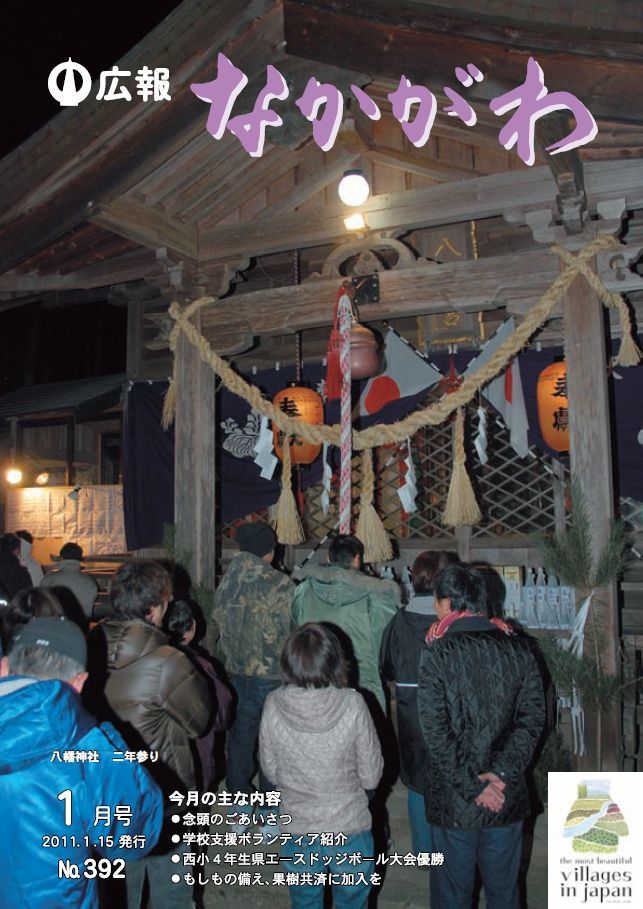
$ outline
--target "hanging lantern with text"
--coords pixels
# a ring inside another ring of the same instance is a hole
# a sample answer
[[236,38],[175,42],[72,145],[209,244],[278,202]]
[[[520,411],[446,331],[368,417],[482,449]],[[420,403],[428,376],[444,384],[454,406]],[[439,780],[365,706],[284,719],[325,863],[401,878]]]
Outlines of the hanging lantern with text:
[[[273,404],[289,416],[301,419],[310,424],[322,424],[324,419],[323,404],[321,396],[311,389],[301,386],[294,385],[278,392],[273,399]],[[318,456],[321,450],[321,445],[311,444],[298,435],[290,435],[290,447],[291,463],[305,465],[312,463]],[[281,460],[284,433],[273,425],[274,452]]]
[[552,364],[543,370],[538,377],[537,386],[537,398],[539,422],[541,433],[546,444],[554,451],[565,452],[569,451],[569,412],[566,381],[566,365],[563,360]]

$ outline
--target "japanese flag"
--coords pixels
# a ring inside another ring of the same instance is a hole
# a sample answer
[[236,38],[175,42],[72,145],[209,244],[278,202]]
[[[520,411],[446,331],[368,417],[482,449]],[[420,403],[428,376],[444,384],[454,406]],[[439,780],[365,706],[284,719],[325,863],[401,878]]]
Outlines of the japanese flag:
[[377,376],[370,379],[363,390],[360,400],[360,416],[374,414],[386,405],[397,400],[414,395],[433,386],[442,378],[441,373],[427,362],[412,346],[406,342],[393,330],[389,329],[385,337],[383,353],[385,362],[383,371]]
[[[520,373],[516,357],[509,368],[494,379],[483,389],[482,394],[501,416],[510,433],[511,445],[520,457],[526,457],[528,453],[528,422],[522,388]],[[466,376],[484,366],[499,347],[515,330],[514,318],[509,318],[502,324],[477,357],[470,362],[464,374]]]

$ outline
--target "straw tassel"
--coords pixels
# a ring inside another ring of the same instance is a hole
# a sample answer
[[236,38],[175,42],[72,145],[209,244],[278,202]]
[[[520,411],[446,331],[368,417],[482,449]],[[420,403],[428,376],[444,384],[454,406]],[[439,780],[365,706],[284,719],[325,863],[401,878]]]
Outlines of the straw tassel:
[[471,482],[466,469],[466,455],[464,447],[464,410],[460,407],[456,414],[453,433],[453,443],[454,461],[450,485],[445,509],[442,518],[442,524],[453,527],[476,524],[481,519],[481,513],[477,503]]
[[638,365],[641,359],[641,352],[633,335],[629,319],[629,312],[627,318],[621,318],[622,330],[622,337],[617,360],[618,365],[625,367],[629,367]]
[[619,350],[617,362],[619,366],[628,367],[638,365],[641,359],[641,352],[631,333],[623,334]]
[[373,504],[374,484],[374,476],[371,449],[364,449],[361,454],[362,472],[362,480],[360,498],[360,512],[356,529],[356,536],[364,544],[364,560],[368,562],[388,561],[394,557],[389,537]]
[[175,380],[174,376],[170,381],[164,397],[161,424],[163,429],[167,431],[173,422],[174,422],[176,410],[176,393]]
[[641,352],[636,342],[632,327],[629,308],[620,294],[610,294],[610,305],[618,310],[621,332],[621,342],[617,358],[617,365],[624,367],[629,367],[638,365],[641,359]]
[[275,518],[273,524],[279,542],[286,545],[296,545],[302,543],[305,538],[294,495],[292,490],[291,469],[290,437],[285,434],[282,449],[282,465],[281,492],[277,503]]

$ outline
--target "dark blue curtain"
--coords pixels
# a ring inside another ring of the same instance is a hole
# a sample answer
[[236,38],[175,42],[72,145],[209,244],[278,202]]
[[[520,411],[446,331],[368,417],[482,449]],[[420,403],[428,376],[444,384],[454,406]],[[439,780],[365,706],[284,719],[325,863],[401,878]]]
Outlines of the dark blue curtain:
[[[157,545],[162,540],[163,524],[173,522],[174,434],[161,429],[161,412],[167,382],[136,382],[128,391],[124,423],[123,474],[125,525],[128,549]],[[253,429],[249,407],[243,399],[223,390],[217,400],[221,520],[228,521],[273,504],[279,496],[279,466],[271,481],[260,478],[260,469],[250,457],[236,457],[222,446],[235,433],[241,442]],[[609,382],[612,405],[615,478],[619,495],[643,501],[643,448],[639,442],[639,434],[643,428],[643,367],[617,369]],[[536,397],[537,374],[562,353],[562,348],[549,348],[541,351],[526,350],[518,357],[529,424],[529,442],[547,451],[539,430]],[[386,406],[375,415],[355,421],[355,426],[364,427],[380,422],[391,423],[400,419],[422,402],[424,393]],[[271,397],[295,378],[293,367],[255,373],[246,377]],[[303,489],[321,480],[321,458],[312,465],[300,469]],[[325,373],[320,363],[304,367],[303,381],[315,388]],[[455,357],[457,371],[462,372],[475,354],[462,349]],[[338,422],[339,402],[332,402],[326,409],[326,423]],[[431,359],[444,374],[448,368],[448,357],[441,355]],[[354,401],[358,399],[360,389],[356,386]]]

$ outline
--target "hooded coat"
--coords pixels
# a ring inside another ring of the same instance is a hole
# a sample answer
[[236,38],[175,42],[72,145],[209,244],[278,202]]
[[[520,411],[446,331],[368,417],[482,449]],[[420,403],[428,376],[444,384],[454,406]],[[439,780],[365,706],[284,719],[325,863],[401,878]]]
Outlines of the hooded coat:
[[90,666],[95,667],[90,691],[99,696],[103,685],[106,704],[91,704],[103,716],[108,705],[114,720],[132,750],[144,749],[158,751],[158,762],[150,764],[151,771],[167,796],[176,789],[196,788],[196,777],[190,742],[204,733],[215,708],[206,678],[186,655],[170,645],[166,636],[159,628],[142,620],[126,620],[111,618],[98,624],[90,634]]
[[259,741],[259,757],[263,772],[281,794],[280,813],[291,817],[287,832],[299,834],[322,832],[342,833],[347,836],[371,829],[371,818],[365,789],[375,789],[382,775],[383,759],[376,731],[363,697],[353,689],[332,687],[307,689],[289,685],[272,691],[266,699],[262,716]]
[[[0,903],[4,909],[98,909],[97,879],[83,876],[84,862],[91,859],[93,843],[99,855],[110,860],[132,858],[132,849],[119,848],[120,836],[143,837],[144,846],[135,850],[137,858],[145,856],[156,844],[161,828],[163,806],[161,792],[142,764],[113,762],[114,751],[125,751],[126,744],[111,724],[98,725],[82,708],[75,689],[61,681],[39,681],[19,675],[0,679],[0,802],[3,807],[0,822]],[[59,860],[79,864],[79,879],[59,877]],[[114,819],[113,807],[126,804],[132,809],[130,826]],[[93,827],[97,805],[111,806],[109,824]],[[65,825],[65,805],[57,796],[66,789],[71,790],[71,825]],[[83,753],[85,760],[63,761],[65,750]],[[97,753],[99,760],[86,759],[91,752]]]
[[381,707],[385,709],[384,693],[379,671],[379,655],[382,637],[385,629],[400,605],[399,589],[394,582],[370,577],[355,569],[338,567],[334,565],[323,566],[311,565],[302,573],[303,580],[296,590],[293,605],[293,619],[295,626],[310,622],[326,622],[338,627],[350,640],[358,671],[357,686],[373,693]]

